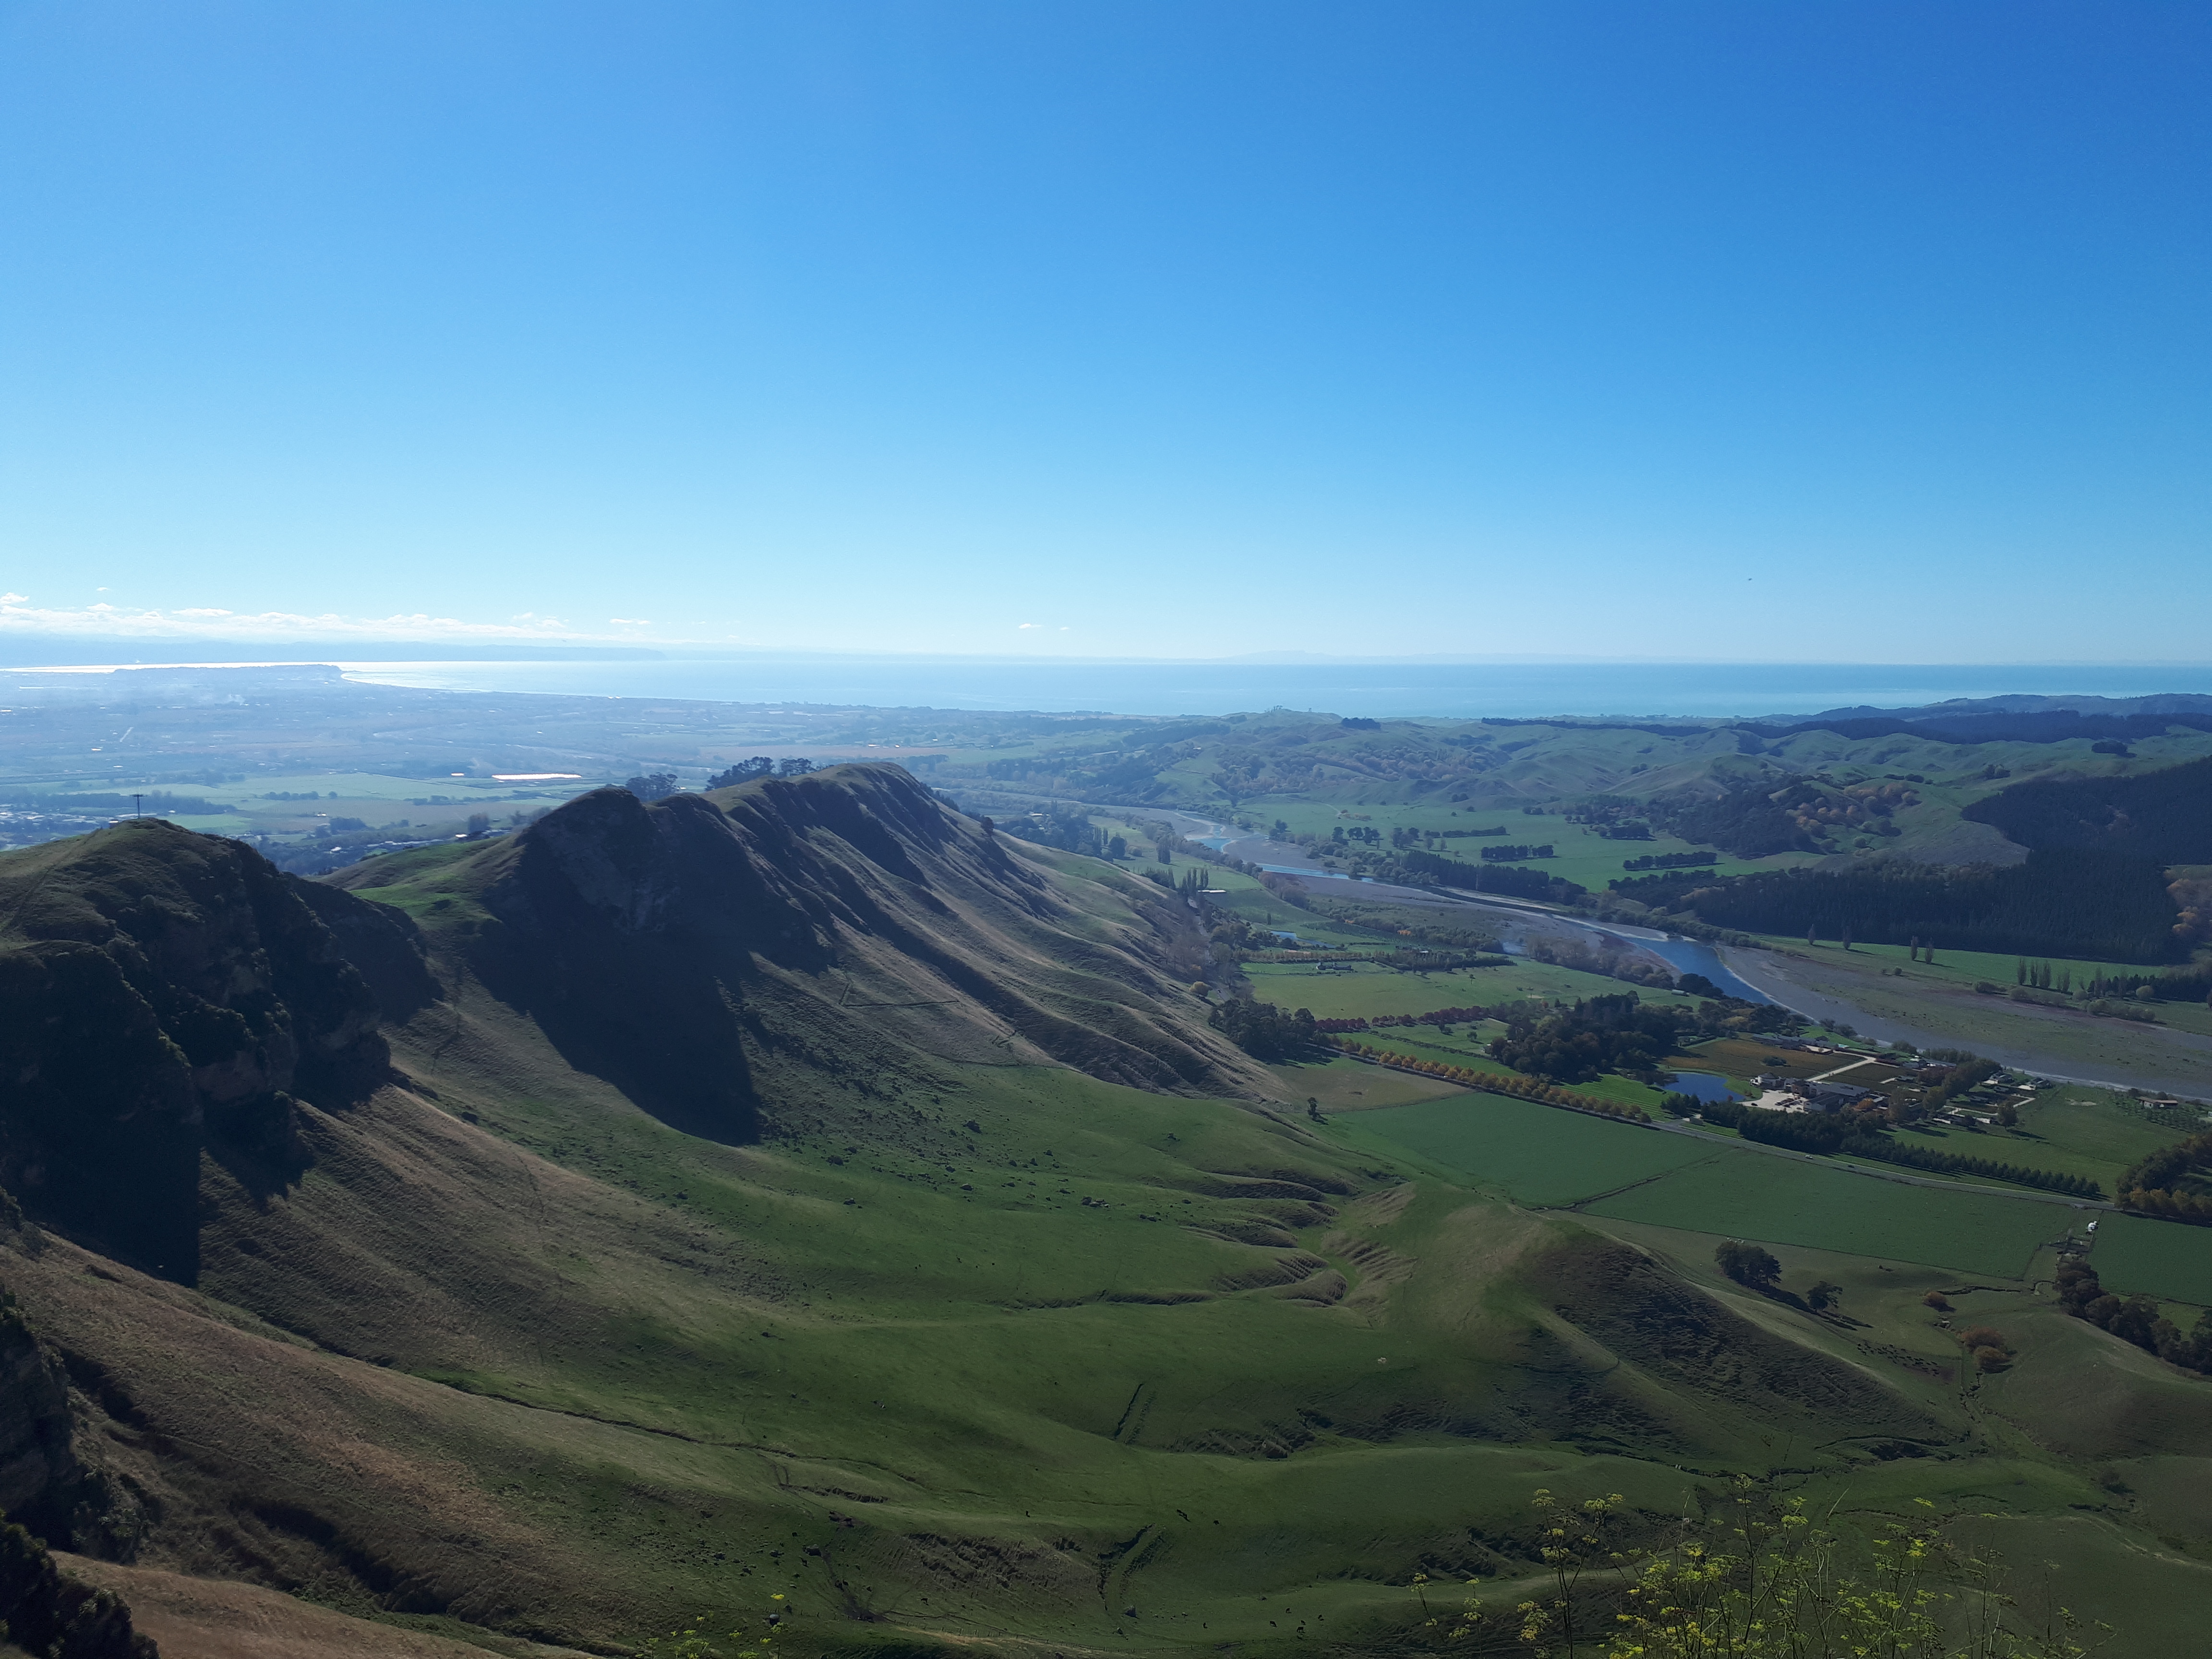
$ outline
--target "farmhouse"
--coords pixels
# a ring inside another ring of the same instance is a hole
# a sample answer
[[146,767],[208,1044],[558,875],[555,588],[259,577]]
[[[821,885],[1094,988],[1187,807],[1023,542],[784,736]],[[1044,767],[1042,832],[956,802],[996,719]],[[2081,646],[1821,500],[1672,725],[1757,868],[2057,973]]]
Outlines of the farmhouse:
[[1832,1112],[1859,1105],[1875,1097],[1875,1091],[1850,1084],[1804,1080],[1790,1085],[1805,1101],[1808,1109],[1824,1112]]

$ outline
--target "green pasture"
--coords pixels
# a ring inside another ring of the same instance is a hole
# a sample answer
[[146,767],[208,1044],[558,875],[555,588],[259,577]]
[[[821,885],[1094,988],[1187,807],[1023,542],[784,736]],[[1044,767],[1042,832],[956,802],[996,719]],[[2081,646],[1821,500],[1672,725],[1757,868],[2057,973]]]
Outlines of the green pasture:
[[1589,1206],[1594,1214],[1771,1243],[1799,1244],[1891,1261],[1915,1262],[2021,1279],[2039,1247],[2063,1237],[2081,1213],[2063,1205],[2008,1198],[1970,1186],[1924,1187],[1851,1173],[1849,1170],[1745,1150],[1701,1162]]
[[1553,1206],[1572,1204],[1727,1152],[1690,1137],[1662,1133],[1504,1097],[1471,1093],[1438,1101],[1363,1113],[1333,1125],[1334,1133],[1351,1144],[1408,1152],[1459,1182],[1504,1191],[1525,1204]]
[[[1502,967],[1428,971],[1401,969],[1374,963],[1352,964],[1352,973],[1321,972],[1316,964],[1255,963],[1243,968],[1259,999],[1286,1008],[1306,1007],[1318,1018],[1374,1018],[1379,1015],[1419,1014],[1443,1008],[1522,1001],[1567,1002],[1633,990],[1645,1002],[1686,1006],[1692,1000],[1574,969],[1516,958]],[[1362,943],[1381,944],[1370,934]]]
[[2117,1192],[2119,1176],[2126,1167],[2175,1139],[2188,1126],[2156,1124],[2118,1106],[2111,1093],[2075,1085],[2041,1092],[2020,1107],[2021,1121],[2015,1128],[1992,1127],[1978,1131],[1932,1124],[1899,1133],[1898,1138],[1912,1145],[2036,1169],[2085,1176],[2101,1183],[2108,1197]]
[[[2106,1289],[2122,1294],[2139,1293],[2201,1307],[2212,1306],[2212,1229],[2136,1216],[2108,1214],[2101,1216],[2091,1261]],[[2188,1320],[2179,1321],[2187,1329]]]
[[1295,1107],[1311,1098],[1326,1112],[1354,1111],[1401,1105],[1465,1093],[1458,1084],[1343,1058],[1322,1062],[1286,1064],[1269,1068],[1281,1079],[1285,1098]]
[[[1441,842],[1431,851],[1480,866],[1483,846],[1553,844],[1553,858],[1514,861],[1520,867],[1534,868],[1600,891],[1612,880],[1640,873],[1623,868],[1626,860],[1656,854],[1713,851],[1708,847],[1656,833],[1649,841],[1613,840],[1550,811],[1540,816],[1526,814],[1517,806],[1491,810],[1437,803],[1364,803],[1349,808],[1334,803],[1270,798],[1250,803],[1243,812],[1264,830],[1279,819],[1293,835],[1311,834],[1328,842],[1335,829],[1375,829],[1383,839],[1376,852],[1388,854],[1390,831],[1406,827],[1426,832],[1504,826],[1507,833],[1498,837],[1460,837]],[[1723,853],[1711,870],[1722,875],[1783,867],[1802,860],[1792,855],[1748,861]]]

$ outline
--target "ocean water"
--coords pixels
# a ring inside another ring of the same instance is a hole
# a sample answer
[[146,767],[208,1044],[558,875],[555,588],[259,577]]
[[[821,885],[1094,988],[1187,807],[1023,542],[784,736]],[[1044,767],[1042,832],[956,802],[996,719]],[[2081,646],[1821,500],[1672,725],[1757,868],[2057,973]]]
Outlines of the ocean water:
[[1802,715],[1845,706],[1902,707],[2007,694],[2141,696],[2166,692],[2212,692],[2212,665],[1900,665],[1620,663],[1431,664],[1261,664],[763,656],[631,660],[350,662],[340,665],[360,681],[434,689],[788,704],[1164,715],[1215,714],[1282,708],[1368,717]]

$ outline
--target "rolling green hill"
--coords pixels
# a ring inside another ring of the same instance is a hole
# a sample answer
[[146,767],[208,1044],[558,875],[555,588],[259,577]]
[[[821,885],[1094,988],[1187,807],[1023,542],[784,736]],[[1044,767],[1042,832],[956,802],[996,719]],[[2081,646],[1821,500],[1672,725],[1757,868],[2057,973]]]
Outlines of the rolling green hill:
[[[149,821],[0,857],[0,1181],[21,1203],[0,1221],[0,1278],[69,1390],[33,1417],[0,1417],[0,1468],[40,1469],[12,1501],[64,1545],[135,1571],[257,1584],[357,1618],[520,1653],[532,1641],[613,1652],[690,1615],[758,1620],[779,1595],[803,1652],[1401,1650],[1425,1640],[1407,1587],[1415,1571],[1520,1581],[1536,1569],[1529,1492],[1623,1492],[1650,1539],[1735,1472],[1773,1471],[1856,1509],[1929,1500],[2010,1516],[2025,1556],[2131,1566],[2118,1598],[2086,1578],[2081,1605],[2160,1635],[2203,1595],[2212,1530],[2163,1458],[2202,1455],[2192,1436],[2063,1444],[2067,1391],[2094,1374],[2109,1410],[2212,1417],[2212,1389],[2054,1311],[2035,1230],[1984,1258],[1919,1249],[1852,1271],[1849,1317],[1823,1318],[1717,1278],[1705,1234],[1802,1204],[1756,1189],[1776,1160],[1729,1152],[1741,1174],[1634,1156],[1660,1133],[1515,1105],[1509,1170],[1490,1170],[1463,1115],[1500,1106],[1486,1096],[1429,1101],[1420,1136],[1306,1115],[1297,1069],[1262,1070],[1206,1027],[1197,916],[1170,891],[1101,862],[994,837],[893,768],[854,767],[645,805],[617,791],[588,794],[515,837],[394,854],[316,887],[277,876],[249,849]],[[1961,1272],[2024,1317],[2017,1372],[1978,1382],[1919,1299]],[[1596,1188],[1527,1185],[1546,1160],[1626,1172]],[[2120,1455],[2145,1467],[2114,1487],[2090,1459]]]

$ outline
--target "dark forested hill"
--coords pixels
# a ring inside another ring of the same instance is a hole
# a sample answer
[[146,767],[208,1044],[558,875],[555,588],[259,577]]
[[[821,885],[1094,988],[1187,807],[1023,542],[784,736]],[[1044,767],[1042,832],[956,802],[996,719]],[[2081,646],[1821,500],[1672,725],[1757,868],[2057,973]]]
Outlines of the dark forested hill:
[[1996,827],[2013,841],[2032,848],[2071,848],[2106,851],[2166,865],[2212,863],[2212,758],[2132,775],[2022,781],[1965,808],[1962,817]]
[[2108,852],[2061,848],[2034,851],[2024,864],[2008,868],[1954,868],[1883,860],[1844,871],[1788,870],[1717,879],[1691,870],[1617,882],[1614,891],[1662,911],[1687,910],[1709,924],[1746,931],[1903,945],[1914,940],[1942,948],[2149,963],[2173,960],[2186,953],[2162,866],[2154,860]]

